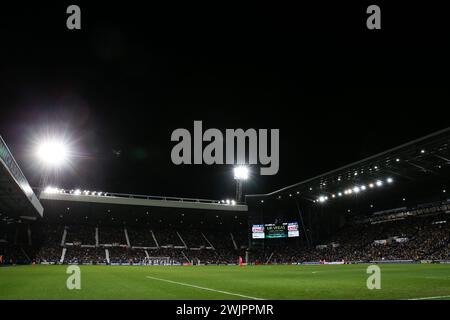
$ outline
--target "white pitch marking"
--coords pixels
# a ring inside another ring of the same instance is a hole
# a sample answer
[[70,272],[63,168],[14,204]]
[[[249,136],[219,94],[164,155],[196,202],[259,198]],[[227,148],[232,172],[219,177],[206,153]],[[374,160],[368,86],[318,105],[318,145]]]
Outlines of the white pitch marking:
[[230,292],[213,289],[199,286],[189,284],[185,283],[168,280],[154,277],[148,276],[146,276],[146,278],[176,284],[195,288],[204,290],[216,292],[229,295],[237,296],[245,298],[247,298],[255,300],[266,300],[264,299],[258,298]]
[[420,298],[408,299],[409,300],[431,300],[435,299],[450,298],[450,295],[445,295],[447,296],[443,296],[427,297]]

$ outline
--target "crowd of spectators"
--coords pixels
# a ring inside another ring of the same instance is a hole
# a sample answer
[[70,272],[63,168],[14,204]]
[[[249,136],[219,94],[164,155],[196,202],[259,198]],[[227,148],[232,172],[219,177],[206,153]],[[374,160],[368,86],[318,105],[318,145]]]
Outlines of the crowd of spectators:
[[410,217],[405,219],[373,224],[358,225],[351,225],[344,228],[326,243],[320,246],[296,246],[268,245],[261,249],[255,249],[250,256],[252,263],[297,263],[326,261],[331,262],[359,262],[399,260],[411,260],[415,261],[426,260],[440,260],[449,259],[450,231],[450,222],[445,214],[425,217]]
[[96,264],[107,263],[105,252],[105,249],[101,248],[81,247],[73,246],[75,247],[68,247],[64,259],[64,263],[72,264],[77,263],[82,264]]
[[[230,232],[222,231],[215,232],[190,229],[179,230],[173,229],[161,229],[153,230],[142,228],[126,228],[130,243],[127,243],[123,226],[115,227],[98,227],[99,241],[96,247],[95,227],[88,225],[42,225],[43,238],[39,246],[18,245],[12,241],[17,238],[27,242],[25,237],[12,237],[13,231],[10,227],[8,233],[0,243],[0,250],[4,263],[60,263],[62,258],[64,263],[89,263],[138,264],[153,261],[168,261],[172,263],[215,264],[223,264],[236,263],[240,257],[249,257],[248,263],[296,263],[332,261],[357,262],[400,260],[440,260],[449,259],[450,233],[450,222],[446,213],[425,216],[414,216],[374,223],[356,223],[347,225],[325,242],[307,246],[302,242],[265,241],[263,246],[254,246],[247,251],[247,230]],[[21,233],[28,234],[27,227],[20,226]],[[64,231],[66,229],[66,238],[62,243]],[[262,240],[255,240],[256,244]]]
[[70,225],[66,227],[67,234],[66,237],[65,242],[71,243],[75,243],[85,245],[95,245],[96,241],[95,240],[95,227],[87,225]]

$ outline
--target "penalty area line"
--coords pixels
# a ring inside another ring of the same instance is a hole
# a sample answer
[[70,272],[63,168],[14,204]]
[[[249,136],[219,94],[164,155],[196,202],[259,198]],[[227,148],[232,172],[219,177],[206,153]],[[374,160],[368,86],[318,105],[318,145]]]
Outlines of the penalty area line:
[[264,300],[266,299],[258,298],[254,297],[225,291],[208,288],[190,284],[175,281],[159,278],[148,276],[146,276],[146,278],[160,281],[179,285],[195,288],[203,290],[215,292],[245,298],[255,300]]
[[408,300],[414,301],[421,300],[432,300],[437,299],[450,298],[450,295],[446,295],[444,296],[425,297],[420,298],[406,299]]

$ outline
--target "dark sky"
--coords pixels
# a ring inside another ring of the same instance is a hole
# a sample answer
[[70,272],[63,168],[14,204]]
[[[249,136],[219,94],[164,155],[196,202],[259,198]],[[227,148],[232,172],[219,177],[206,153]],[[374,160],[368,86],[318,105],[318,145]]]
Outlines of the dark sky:
[[[44,131],[64,132],[70,138],[77,153],[71,167],[58,173],[58,183],[61,187],[132,193],[223,199],[234,195],[234,183],[230,166],[174,166],[170,159],[172,131],[178,128],[192,129],[194,120],[202,120],[205,128],[280,128],[280,172],[275,176],[259,176],[255,167],[252,178],[245,187],[245,193],[259,193],[271,191],[449,126],[450,121],[444,114],[449,105],[449,65],[448,30],[443,9],[431,4],[423,7],[382,5],[382,30],[368,31],[365,26],[367,4],[324,4],[284,7],[255,2],[247,7],[224,2],[217,6],[169,3],[167,7],[144,6],[142,1],[113,4],[109,2],[51,2],[39,1],[33,4],[2,8],[0,12],[0,131],[33,186],[39,186],[40,174],[32,154],[36,138]],[[82,30],[69,32],[66,27],[66,6],[79,3],[82,11]],[[119,158],[112,150],[123,150]]]

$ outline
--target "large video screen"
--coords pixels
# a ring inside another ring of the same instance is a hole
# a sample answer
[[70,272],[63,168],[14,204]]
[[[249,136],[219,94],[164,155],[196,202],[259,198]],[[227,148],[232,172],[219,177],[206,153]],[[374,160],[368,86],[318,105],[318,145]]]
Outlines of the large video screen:
[[299,237],[299,228],[297,222],[291,222],[287,223],[268,224],[254,225],[252,227],[252,239],[263,239],[280,238],[284,238]]

